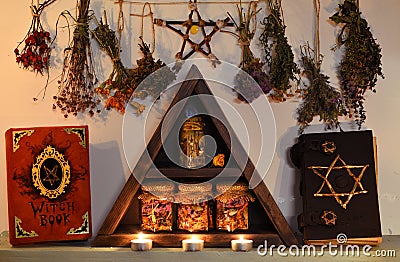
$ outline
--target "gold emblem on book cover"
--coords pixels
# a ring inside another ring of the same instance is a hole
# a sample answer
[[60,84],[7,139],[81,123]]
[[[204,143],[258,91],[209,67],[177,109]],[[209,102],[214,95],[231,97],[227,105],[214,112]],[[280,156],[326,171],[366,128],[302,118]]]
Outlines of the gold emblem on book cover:
[[16,216],[14,217],[15,225],[15,230],[16,238],[28,238],[40,236],[33,230],[29,232],[23,229],[21,225],[22,224],[22,220]]
[[40,155],[36,157],[36,162],[32,168],[32,179],[35,187],[39,190],[41,195],[45,196],[51,199],[55,199],[60,195],[65,192],[65,189],[70,182],[70,167],[67,160],[66,162],[63,155],[54,148],[50,146],[47,146]]
[[14,131],[12,132],[13,138],[13,152],[16,152],[19,148],[20,147],[19,143],[20,141],[25,135],[30,136],[34,133],[35,130],[22,130],[18,131]]
[[[363,177],[366,170],[369,166],[369,164],[363,165],[350,165],[346,164],[344,160],[338,154],[333,161],[329,166],[309,166],[308,169],[312,169],[313,173],[324,179],[320,187],[314,195],[314,197],[334,197],[337,202],[342,208],[346,209],[348,204],[353,197],[354,196],[360,194],[364,194],[369,191],[365,190],[361,182],[362,177]],[[344,170],[346,174],[354,180],[354,184],[349,192],[336,192],[329,179],[329,177],[331,174],[332,170]],[[351,171],[355,169],[362,169],[357,177],[354,173]],[[326,185],[331,193],[321,193],[325,186]],[[325,175],[321,174],[320,170],[327,170]],[[343,164],[340,166],[336,166],[339,161]],[[343,202],[341,197],[347,197]]]

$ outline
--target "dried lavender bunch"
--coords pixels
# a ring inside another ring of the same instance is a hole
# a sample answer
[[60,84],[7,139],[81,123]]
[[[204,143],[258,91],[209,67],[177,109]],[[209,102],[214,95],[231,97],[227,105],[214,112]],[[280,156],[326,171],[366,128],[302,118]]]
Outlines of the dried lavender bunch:
[[[234,34],[237,38],[242,51],[242,55],[241,62],[239,66],[243,71],[241,71],[236,75],[234,80],[235,86],[235,90],[238,90],[238,99],[245,102],[249,103],[258,97],[263,93],[269,93],[271,89],[267,74],[263,71],[264,64],[259,60],[261,59],[255,57],[250,48],[250,44],[255,34],[256,26],[256,15],[261,9],[256,9],[255,3],[250,3],[246,14],[240,4],[237,6],[239,17],[239,23],[236,23],[230,14],[228,13],[235,25],[237,34]],[[249,74],[254,80],[248,78]],[[244,72],[248,74],[247,76]]]
[[344,54],[339,66],[339,80],[343,95],[345,114],[354,119],[360,129],[366,118],[364,107],[364,95],[367,90],[371,90],[376,93],[375,88],[378,76],[384,78],[381,65],[381,48],[374,38],[366,20],[361,17],[361,13],[357,5],[354,0],[345,0],[343,4],[339,4],[339,11],[329,18],[337,24],[343,26],[337,37],[337,43],[336,48],[344,46]]
[[[100,101],[96,96],[94,90],[97,80],[95,74],[94,66],[92,61],[90,40],[89,35],[89,22],[93,16],[89,12],[89,8],[90,0],[77,0],[77,18],[73,18],[75,27],[72,41],[69,46],[64,51],[64,61],[63,70],[59,82],[59,90],[57,95],[53,97],[55,101],[53,105],[53,109],[59,107],[65,118],[72,114],[75,116],[80,112],[84,112],[88,111],[89,115],[93,116]],[[65,17],[68,15],[72,17],[67,10],[60,14]]]
[[267,17],[265,17],[261,23],[264,27],[259,39],[261,45],[265,50],[267,66],[269,70],[268,75],[272,89],[270,96],[274,101],[281,102],[285,101],[288,94],[288,90],[291,88],[290,81],[297,80],[296,74],[298,74],[299,70],[294,60],[294,55],[291,47],[285,34],[286,25],[284,23],[282,13],[281,0],[269,0],[268,2],[270,13]]
[[328,129],[339,126],[339,117],[342,113],[342,109],[340,93],[333,87],[329,84],[329,77],[325,75],[321,72],[322,56],[316,58],[314,52],[308,45],[301,47],[302,74],[308,81],[309,85],[304,89],[302,94],[303,102],[297,110],[297,119],[299,126],[299,133],[303,133],[304,129],[312,122],[315,115],[320,117],[319,121],[323,121]]

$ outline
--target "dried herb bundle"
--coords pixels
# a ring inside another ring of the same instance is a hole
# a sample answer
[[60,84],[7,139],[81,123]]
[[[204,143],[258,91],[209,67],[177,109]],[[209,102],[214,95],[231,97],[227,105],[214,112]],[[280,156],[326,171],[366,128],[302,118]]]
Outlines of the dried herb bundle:
[[297,110],[297,121],[300,126],[299,133],[303,133],[304,129],[313,121],[314,116],[319,116],[321,121],[323,121],[328,129],[334,126],[339,127],[339,121],[338,119],[342,112],[340,97],[340,93],[333,88],[329,83],[329,77],[321,73],[322,55],[317,57],[312,49],[308,45],[301,47],[302,73],[309,83],[309,85],[304,89],[302,94],[303,102]]
[[120,49],[119,40],[116,35],[115,31],[111,29],[107,23],[106,16],[104,25],[101,19],[99,22],[96,18],[97,26],[92,32],[91,30],[92,35],[103,51],[109,56],[112,61],[113,65],[113,70],[109,76],[107,80],[100,84],[99,88],[115,89],[114,88],[120,89],[124,87],[129,77],[129,74],[127,70],[124,66],[120,58]]
[[[96,94],[94,88],[97,81],[91,55],[91,48],[89,34],[89,22],[92,16],[89,12],[89,6],[90,0],[77,0],[77,19],[73,18],[75,27],[72,41],[69,46],[64,51],[64,61],[63,70],[59,82],[59,90],[57,95],[53,97],[55,101],[53,105],[53,109],[59,107],[66,118],[71,114],[75,116],[80,112],[84,112],[87,110],[92,117],[100,100],[96,98]],[[65,11],[60,15],[65,17],[68,15],[72,17],[68,11]]]
[[259,40],[265,51],[267,65],[269,69],[268,75],[272,89],[270,96],[276,101],[281,102],[286,100],[288,89],[290,89],[290,80],[297,80],[296,74],[298,74],[299,70],[294,60],[294,55],[286,37],[285,32],[286,27],[283,20],[281,0],[270,0],[268,1],[270,13],[261,23],[264,27],[263,31],[260,36]]
[[330,17],[332,21],[343,26],[337,37],[337,47],[345,46],[344,55],[339,66],[339,75],[340,85],[342,90],[345,110],[345,114],[354,119],[359,127],[365,122],[366,116],[364,108],[364,93],[368,90],[375,92],[375,87],[378,76],[384,77],[382,72],[381,61],[381,48],[374,38],[366,20],[361,17],[361,13],[357,5],[354,0],[345,0],[343,4],[339,4],[339,11]]
[[[30,70],[37,73],[43,74],[44,70],[48,72],[51,49],[50,47],[51,41],[50,33],[48,31],[44,30],[41,22],[40,17],[44,9],[51,4],[55,2],[55,0],[47,0],[40,4],[39,5],[39,0],[37,5],[32,5],[30,6],[33,18],[32,19],[31,25],[27,33],[22,41],[18,45],[14,50],[16,57],[16,62],[25,69]],[[22,48],[20,48],[21,44],[24,44]]]
[[[123,65],[120,59],[116,55],[119,50],[115,33],[105,25],[100,25],[94,32],[96,39],[101,40],[105,48],[109,50],[107,53],[113,61],[114,65],[113,71],[107,81],[96,88],[96,92],[108,97],[105,107],[109,110],[113,108],[124,114],[125,107],[132,95],[137,98],[143,99],[149,96],[157,98],[177,76],[160,60],[155,60],[152,55],[149,46],[140,38],[141,42],[139,46],[142,53],[142,58],[137,61],[137,67],[133,69],[126,69]],[[138,116],[144,111],[145,106],[137,102],[132,102],[130,105],[134,107]]]
[[[228,13],[235,25],[237,34],[234,34],[237,38],[242,51],[242,55],[241,62],[239,66],[241,69],[247,73],[258,83],[259,87],[255,85],[253,81],[246,76],[242,71],[238,73],[235,78],[235,88],[238,92],[238,98],[242,101],[249,103],[251,102],[263,93],[269,93],[271,89],[268,77],[264,71],[263,68],[265,64],[261,62],[259,58],[255,58],[250,48],[250,43],[254,36],[256,29],[256,15],[261,9],[256,10],[256,2],[251,2],[246,14],[240,5],[237,6],[239,17],[239,23],[236,23],[230,14]],[[262,93],[260,90],[261,87]]]
[[[131,79],[132,77],[131,87],[121,90],[124,92],[131,93],[131,90],[135,91],[134,96],[138,98],[144,99],[148,96],[158,99],[160,95],[176,77],[175,73],[171,71],[169,67],[163,62],[159,59],[155,60],[150,50],[150,46],[145,43],[140,36],[141,43],[139,46],[143,57],[137,61],[137,67],[131,70]],[[147,77],[151,75],[151,79]]]
[[[125,101],[130,98],[121,93],[121,90],[130,85],[131,80],[129,70],[125,68],[120,58],[120,47],[119,40],[116,35],[116,32],[110,28],[107,22],[106,16],[103,16],[106,22],[103,24],[102,20],[98,21],[96,18],[97,26],[92,32],[92,35],[99,45],[104,52],[109,56],[112,61],[113,65],[113,69],[109,76],[107,80],[100,84],[95,90],[98,93],[108,98],[106,105],[106,109],[111,110],[109,109],[114,108],[122,113],[126,112],[125,111]],[[110,92],[114,89],[114,95],[110,97]]]

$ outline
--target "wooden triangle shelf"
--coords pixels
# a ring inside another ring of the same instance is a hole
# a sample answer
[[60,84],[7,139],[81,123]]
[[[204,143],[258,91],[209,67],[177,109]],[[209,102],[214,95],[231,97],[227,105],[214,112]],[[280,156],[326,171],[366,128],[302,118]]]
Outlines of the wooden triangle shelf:
[[[217,176],[223,168],[204,168],[191,170],[168,164],[162,148],[161,127],[167,125],[166,130],[171,130],[176,122],[164,123],[165,116],[154,133],[147,146],[146,150],[142,155],[105,220],[92,244],[96,247],[105,246],[129,246],[131,239],[137,238],[137,234],[142,231],[140,227],[140,206],[138,197],[141,193],[141,183],[146,179],[157,179],[160,175],[154,170],[154,166],[167,177],[176,181],[187,181],[188,178],[197,181],[206,181]],[[146,233],[148,238],[152,238],[154,247],[180,247],[183,239],[190,238],[190,235],[195,234],[205,241],[205,247],[229,247],[231,239],[237,239],[238,234],[254,241],[254,246],[263,244],[266,239],[270,245],[298,245],[298,242],[264,182],[262,182],[251,191],[257,200],[249,206],[249,229],[245,230],[230,232],[214,230],[212,231],[191,233],[178,230],[167,232]],[[221,121],[210,116],[209,120],[219,136],[216,140],[227,150],[227,154],[234,159],[239,166],[244,167],[240,179],[248,183],[252,176],[260,176],[246,152],[235,135],[226,132],[232,128],[226,126],[226,118]],[[192,95],[203,94],[212,96],[212,100],[202,104],[206,112],[217,111],[219,116],[223,115],[222,111],[203,77],[196,66],[192,66],[185,81],[181,85],[172,102],[167,112],[179,102]],[[231,144],[241,145],[232,152]],[[182,113],[183,107],[178,113]]]

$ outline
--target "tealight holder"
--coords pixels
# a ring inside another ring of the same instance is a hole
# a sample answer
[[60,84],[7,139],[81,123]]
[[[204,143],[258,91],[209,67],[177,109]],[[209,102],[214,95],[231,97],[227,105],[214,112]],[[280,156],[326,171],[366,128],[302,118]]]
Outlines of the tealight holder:
[[200,239],[195,238],[197,237],[193,237],[190,239],[186,239],[182,240],[182,245],[183,251],[202,251],[204,247],[204,240]]
[[136,251],[148,251],[152,249],[152,241],[153,240],[144,238],[143,234],[141,233],[139,233],[137,239],[132,239],[131,242],[131,250]]
[[233,251],[235,251],[239,252],[239,251],[243,252],[247,252],[251,250],[253,246],[253,240],[245,239],[244,240],[242,236],[240,239],[237,239],[231,240],[231,247]]

